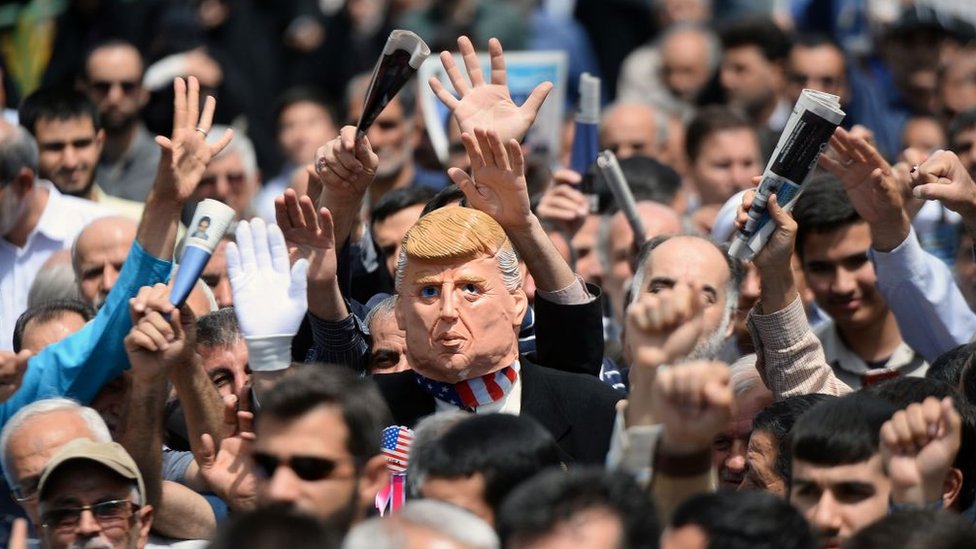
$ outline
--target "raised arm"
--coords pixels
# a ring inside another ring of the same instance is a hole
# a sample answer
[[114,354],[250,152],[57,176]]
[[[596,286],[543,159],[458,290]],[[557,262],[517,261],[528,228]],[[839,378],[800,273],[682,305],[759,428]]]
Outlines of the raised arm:
[[[756,367],[766,385],[778,400],[799,394],[820,393],[837,395],[849,392],[850,388],[838,379],[825,359],[821,343],[811,330],[807,322],[795,283],[791,262],[797,228],[796,221],[773,200],[769,200],[769,213],[776,227],[766,246],[757,255],[754,262],[760,274],[761,287],[760,302],[750,313],[747,320],[756,351]],[[754,196],[751,192],[746,194],[740,207],[736,224],[741,227],[745,222]]]
[[535,279],[538,290],[542,292],[557,292],[578,283],[576,276],[552,243],[537,217],[531,210],[525,175],[525,164],[520,144],[513,138],[504,143],[496,131],[476,128],[473,133],[464,133],[461,137],[471,162],[472,177],[462,170],[455,168],[449,170],[450,177],[464,193],[470,205],[490,215],[504,228],[513,245]]
[[344,365],[361,372],[365,366],[367,343],[358,321],[350,312],[341,293],[337,275],[337,242],[334,235],[332,213],[324,206],[317,211],[309,197],[299,197],[290,190],[276,200],[276,216],[293,257],[301,256],[308,260],[308,309],[314,344],[312,358],[316,361]]
[[228,131],[216,145],[207,146],[203,135],[209,129],[214,109],[213,98],[208,98],[203,114],[199,115],[199,86],[191,76],[189,85],[181,79],[175,80],[174,129],[171,138],[157,137],[163,152],[155,181],[140,223],[136,241],[129,253],[116,283],[93,321],[74,334],[48,347],[30,360],[19,390],[0,406],[0,423],[4,422],[21,407],[38,399],[57,396],[65,396],[89,403],[104,384],[114,379],[129,366],[122,341],[132,327],[128,304],[141,287],[167,281],[170,274],[177,226],[183,204],[193,193],[208,162],[230,141],[232,134]]
[[[821,165],[840,179],[858,214],[870,224],[872,242],[871,258],[875,266],[878,287],[894,314],[904,340],[930,362],[944,352],[970,340],[976,332],[976,313],[969,309],[948,267],[940,260],[922,249],[911,227],[904,205],[904,200],[893,170],[876,149],[864,140],[838,128],[831,140],[832,155],[821,155]],[[960,165],[954,167],[952,153],[939,152],[935,154],[920,167],[914,175],[916,196],[943,199],[947,207],[958,209],[968,227],[976,227],[972,214],[976,212],[976,201],[971,179]]]

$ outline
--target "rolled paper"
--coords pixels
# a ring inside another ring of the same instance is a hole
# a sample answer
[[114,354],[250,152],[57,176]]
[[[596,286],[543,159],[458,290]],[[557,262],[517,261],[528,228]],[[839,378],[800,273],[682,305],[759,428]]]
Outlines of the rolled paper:
[[770,194],[776,194],[778,204],[787,211],[791,211],[803,190],[803,185],[813,172],[819,157],[828,146],[830,138],[845,116],[837,96],[805,88],[793,109],[791,115],[765,170],[748,214],[748,219],[742,229],[738,231],[730,246],[729,255],[742,260],[752,260],[765,245],[776,227],[766,207]]
[[597,165],[609,187],[619,208],[624,212],[626,219],[634,234],[634,241],[638,247],[643,244],[646,238],[643,222],[638,212],[635,200],[616,157],[612,151],[607,150],[599,154],[597,161]]
[[226,232],[235,215],[234,209],[223,203],[212,199],[205,199],[198,204],[185,237],[179,266],[170,295],[170,302],[177,307],[182,306],[209,260],[216,247]]
[[[584,72],[580,77],[579,85],[580,95],[580,104],[575,120],[574,138],[572,143],[570,167],[573,171],[582,175],[587,173],[590,165],[597,159],[599,142],[598,137],[598,129],[600,118],[600,79]],[[592,189],[592,178],[585,178],[580,190],[588,198],[590,205],[590,211],[594,213],[598,210],[598,196]]]
[[360,138],[365,135],[368,129],[386,106],[402,88],[410,78],[414,76],[424,61],[430,54],[430,49],[420,37],[411,31],[397,29],[391,32],[378,62],[374,69],[364,101],[363,108],[357,127],[357,134]]

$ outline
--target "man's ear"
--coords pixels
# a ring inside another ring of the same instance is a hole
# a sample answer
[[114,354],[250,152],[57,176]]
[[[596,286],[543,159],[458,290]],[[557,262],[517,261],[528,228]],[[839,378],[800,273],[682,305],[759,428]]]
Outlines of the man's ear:
[[942,500],[944,509],[949,509],[954,507],[958,500],[960,495],[963,483],[963,472],[959,469],[954,467],[949,469],[945,477],[943,484],[943,491]]
[[515,302],[515,307],[513,321],[513,325],[518,332],[528,308],[528,300],[524,291],[520,288],[511,294]]
[[99,156],[100,156],[106,139],[106,134],[104,129],[99,129],[96,133],[95,140],[96,148],[97,146]]
[[406,326],[405,312],[401,309],[406,306],[397,294],[395,299],[394,312],[395,317],[398,329],[405,332]]
[[26,167],[22,167],[15,177],[13,184],[17,195],[21,198],[25,197],[29,192],[33,190],[35,185],[35,175],[34,171]]
[[147,544],[150,531],[152,526],[154,510],[152,506],[148,504],[141,507],[136,513],[139,518],[139,541],[137,545],[139,547],[143,547]]
[[358,487],[359,491],[359,501],[373,502],[377,493],[378,493],[385,483],[389,481],[389,473],[387,467],[387,459],[381,453],[369,459],[363,466],[362,473]]

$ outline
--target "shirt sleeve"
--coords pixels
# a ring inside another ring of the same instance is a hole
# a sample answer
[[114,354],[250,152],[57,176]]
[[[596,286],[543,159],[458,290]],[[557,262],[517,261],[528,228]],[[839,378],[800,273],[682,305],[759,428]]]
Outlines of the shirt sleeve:
[[758,304],[750,313],[747,322],[756,350],[754,358],[748,355],[739,360],[755,360],[755,365],[763,381],[772,392],[776,401],[797,395],[818,393],[833,395],[843,395],[853,390],[836,377],[831,367],[826,361],[820,341],[809,327],[800,299],[798,297],[788,306],[782,310],[766,315],[760,313]]
[[356,315],[350,314],[344,319],[340,321],[326,321],[308,313],[313,339],[313,345],[305,362],[320,362],[345,366],[361,373],[365,372],[368,343],[364,325]]
[[172,262],[151,256],[135,241],[115,284],[94,319],[77,332],[60,341],[50,345],[30,359],[20,389],[9,399],[0,405],[0,422],[4,423],[21,408],[37,400],[55,397],[73,398],[84,404],[90,403],[104,384],[114,379],[130,366],[122,341],[132,328],[129,310],[129,299],[135,296],[141,287],[167,281],[172,269]]
[[910,347],[931,363],[941,354],[955,347],[969,342],[976,333],[976,314],[969,308],[948,267],[941,260],[925,251],[918,241],[912,228],[906,240],[890,252],[881,252],[871,249],[870,255],[875,267],[878,287],[894,314],[903,338]]

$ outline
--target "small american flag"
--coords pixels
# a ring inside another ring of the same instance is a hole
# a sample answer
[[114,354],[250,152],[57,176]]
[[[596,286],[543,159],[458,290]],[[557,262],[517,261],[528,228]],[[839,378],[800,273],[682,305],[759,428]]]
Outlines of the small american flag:
[[382,453],[387,459],[387,467],[393,473],[403,473],[406,471],[413,434],[412,430],[403,426],[389,426],[383,430],[382,443]]

